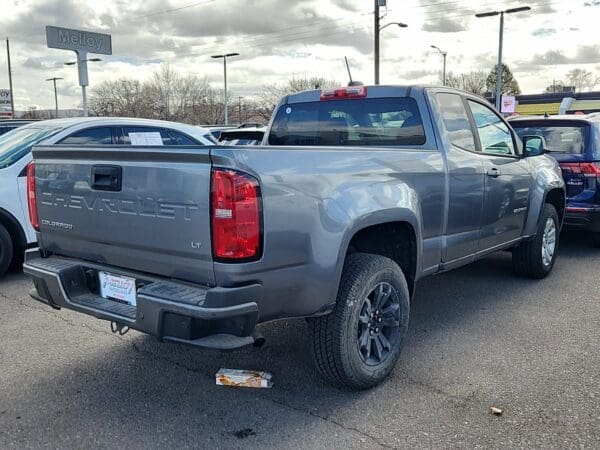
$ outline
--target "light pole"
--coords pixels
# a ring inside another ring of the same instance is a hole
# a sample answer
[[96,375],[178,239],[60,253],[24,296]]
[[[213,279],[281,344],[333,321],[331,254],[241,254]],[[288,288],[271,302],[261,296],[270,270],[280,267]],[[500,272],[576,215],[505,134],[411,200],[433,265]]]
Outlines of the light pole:
[[405,28],[409,25],[399,22],[391,22],[384,25],[380,27],[379,6],[379,0],[375,0],[375,50],[375,83],[376,85],[380,84],[380,34],[382,30],[390,26],[395,25],[401,28]]
[[438,47],[434,45],[431,45],[431,48],[435,49],[442,55],[443,59],[443,74],[442,78],[443,82],[443,86],[446,86],[446,65],[447,51],[443,51]]
[[10,51],[9,39],[7,37],[6,39],[7,59],[8,69],[8,73],[9,87],[11,103],[11,118],[13,119],[15,118],[14,97],[12,78]]
[[493,11],[475,14],[475,17],[480,18],[495,16],[500,15],[499,36],[499,47],[496,79],[495,100],[495,104],[498,111],[501,111],[501,101],[502,69],[503,34],[504,22],[504,14],[516,13],[531,10],[531,7],[527,6],[520,7],[499,11]]
[[[87,82],[87,62],[98,62],[103,60],[100,58],[90,58],[74,61],[66,62],[65,65],[73,65],[77,64],[80,74],[80,84],[82,89],[83,111],[83,117],[87,117],[88,115],[87,96],[86,92]],[[82,79],[85,79],[85,82],[81,82]],[[82,73],[84,73],[84,78],[82,78]]]
[[222,58],[224,67],[224,119],[225,125],[228,125],[228,106],[227,83],[227,58],[232,57],[239,56],[239,53],[229,53],[227,54],[214,55],[210,58],[217,59]]
[[59,114],[58,102],[57,91],[56,81],[58,80],[62,80],[64,78],[60,77],[55,77],[47,79],[44,81],[53,81],[54,90],[55,102],[55,118],[58,118]]

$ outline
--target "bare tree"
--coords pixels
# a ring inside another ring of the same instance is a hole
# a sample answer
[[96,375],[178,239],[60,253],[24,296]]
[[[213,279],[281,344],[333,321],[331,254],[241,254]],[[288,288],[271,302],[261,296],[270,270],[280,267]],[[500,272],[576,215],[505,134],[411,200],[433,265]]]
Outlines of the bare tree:
[[[456,75],[451,72],[446,75],[446,84],[447,86],[459,89],[478,95],[484,95],[486,88],[486,83],[487,75],[484,71],[481,70],[477,71],[472,71],[468,73],[460,74]],[[441,82],[441,75],[440,80]]]
[[139,80],[122,78],[114,81],[106,81],[98,85],[94,90],[90,99],[90,112],[94,115],[103,116],[149,117],[152,115],[151,108],[151,104],[146,87]]
[[596,76],[591,72],[585,69],[575,68],[568,72],[566,76],[566,85],[575,87],[576,92],[589,91],[593,90],[596,86],[600,84],[600,76]]
[[94,114],[100,116],[126,116],[146,118],[152,118],[193,123],[210,123],[214,113],[214,105],[219,103],[216,99],[217,92],[211,89],[206,79],[195,76],[182,76],[167,65],[163,65],[148,81],[144,82],[134,79],[123,79],[103,82],[93,90],[90,100],[90,111]]
[[209,88],[208,82],[195,76],[182,77],[174,70],[169,65],[165,64],[153,76],[147,84],[148,93],[152,99],[153,105],[152,109],[157,118],[167,120],[184,121],[188,116],[188,111],[196,109],[203,101]]
[[[195,124],[216,124],[222,122],[224,116],[223,91],[211,87],[205,78],[194,76],[183,76],[167,65],[163,65],[148,81],[142,82],[138,80],[125,78],[101,83],[93,91],[90,97],[90,110],[92,114],[100,116],[125,116],[160,119],[185,122]],[[270,117],[274,108],[281,97],[287,94],[312,89],[333,86],[337,83],[319,77],[305,78],[294,77],[284,84],[266,86],[258,99],[247,99],[244,103],[244,121],[266,123]],[[231,98],[236,97],[231,93]]]
[[266,120],[268,120],[280,99],[286,95],[309,90],[333,87],[340,85],[335,81],[329,80],[323,77],[293,77],[283,84],[274,84],[265,86],[259,97],[256,111],[259,116]]

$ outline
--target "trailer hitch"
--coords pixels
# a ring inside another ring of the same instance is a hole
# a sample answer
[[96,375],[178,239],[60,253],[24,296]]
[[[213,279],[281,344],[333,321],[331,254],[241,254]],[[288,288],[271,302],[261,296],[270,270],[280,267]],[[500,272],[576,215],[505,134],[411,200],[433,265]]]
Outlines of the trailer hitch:
[[118,335],[123,336],[130,330],[129,326],[119,322],[111,321],[110,324],[111,331],[115,334],[120,334]]

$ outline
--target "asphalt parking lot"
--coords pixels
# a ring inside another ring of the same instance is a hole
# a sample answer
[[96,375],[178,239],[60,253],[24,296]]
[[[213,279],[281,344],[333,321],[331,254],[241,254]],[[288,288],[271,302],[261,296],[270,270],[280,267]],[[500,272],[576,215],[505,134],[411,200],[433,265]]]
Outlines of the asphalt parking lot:
[[[22,273],[13,273],[0,282],[1,341],[0,346],[0,448],[163,447],[285,447],[289,448],[400,447],[572,448],[600,446],[600,251],[589,248],[582,235],[564,235],[554,273],[542,282],[516,278],[511,273],[509,253],[501,253],[459,270],[422,281],[413,304],[408,344],[391,379],[375,390],[358,393],[337,390],[323,383],[314,369],[308,350],[307,329],[304,320],[266,325],[263,330],[268,343],[263,348],[222,354],[158,342],[134,331],[121,338],[111,334],[107,323],[68,311],[54,311],[28,298],[29,280]],[[255,390],[215,386],[214,373],[221,367],[269,370],[273,373],[275,384],[271,390]],[[491,405],[503,409],[502,417],[489,414]]]

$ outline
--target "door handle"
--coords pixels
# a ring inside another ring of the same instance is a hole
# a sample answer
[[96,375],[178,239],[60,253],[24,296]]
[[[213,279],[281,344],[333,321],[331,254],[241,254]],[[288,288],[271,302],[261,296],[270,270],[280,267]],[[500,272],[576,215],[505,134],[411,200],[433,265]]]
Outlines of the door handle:
[[487,176],[495,178],[499,177],[501,174],[500,170],[496,168],[492,168],[487,171]]
[[122,169],[120,166],[96,165],[91,168],[91,178],[90,185],[93,190],[113,191],[121,191],[122,185]]

